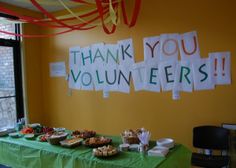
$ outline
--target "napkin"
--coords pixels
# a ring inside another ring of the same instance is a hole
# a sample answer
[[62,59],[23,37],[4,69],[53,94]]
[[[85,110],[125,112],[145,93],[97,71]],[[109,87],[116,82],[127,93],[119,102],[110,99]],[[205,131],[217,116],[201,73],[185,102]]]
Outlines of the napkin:
[[139,134],[138,135],[139,141],[140,139],[141,144],[146,145],[150,144],[149,143],[150,137],[151,137],[151,133],[150,132],[145,130],[146,131],[143,131]]

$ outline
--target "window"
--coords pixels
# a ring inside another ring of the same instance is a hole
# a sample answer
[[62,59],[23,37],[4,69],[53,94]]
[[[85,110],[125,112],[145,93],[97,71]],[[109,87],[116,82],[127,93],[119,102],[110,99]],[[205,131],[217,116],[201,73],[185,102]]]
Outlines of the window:
[[[22,77],[20,47],[20,39],[12,35],[7,35],[0,33],[0,127],[13,127],[18,119],[24,117],[23,103],[22,84]],[[7,22],[5,18],[0,17],[0,29],[5,31],[12,32],[19,32],[19,25],[14,23]]]

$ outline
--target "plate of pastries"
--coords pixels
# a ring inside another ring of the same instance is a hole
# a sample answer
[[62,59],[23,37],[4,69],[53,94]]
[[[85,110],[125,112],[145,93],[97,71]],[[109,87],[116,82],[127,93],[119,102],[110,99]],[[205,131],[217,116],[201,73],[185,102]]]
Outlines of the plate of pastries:
[[85,145],[89,147],[99,147],[110,144],[112,141],[112,139],[102,136],[98,137],[95,137],[87,138],[84,142]]
[[81,138],[85,139],[93,137],[96,135],[96,132],[91,130],[76,130],[72,132],[72,136]]
[[113,145],[106,145],[108,146],[104,146],[96,148],[93,149],[93,155],[97,157],[106,157],[113,156],[117,154],[118,154],[118,150],[117,148],[112,146]]

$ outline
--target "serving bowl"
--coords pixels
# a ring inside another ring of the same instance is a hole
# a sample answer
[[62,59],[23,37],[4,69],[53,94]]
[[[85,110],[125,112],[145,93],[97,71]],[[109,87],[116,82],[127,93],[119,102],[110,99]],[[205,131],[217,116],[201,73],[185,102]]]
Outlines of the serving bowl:
[[66,139],[68,135],[68,133],[62,132],[57,132],[53,134],[47,138],[47,141],[52,145],[59,145],[60,143],[60,141],[62,141]]

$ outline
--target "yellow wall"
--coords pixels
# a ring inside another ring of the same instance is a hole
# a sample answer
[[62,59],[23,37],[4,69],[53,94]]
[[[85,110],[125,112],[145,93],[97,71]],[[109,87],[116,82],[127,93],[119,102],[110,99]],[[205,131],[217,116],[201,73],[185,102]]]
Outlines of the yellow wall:
[[[28,87],[29,93],[31,92],[33,96],[28,99],[35,99],[41,91],[34,91],[35,88],[29,88],[38,82],[36,87],[42,85],[43,103],[43,112],[42,123],[52,126],[62,126],[71,129],[93,129],[100,133],[119,135],[124,129],[144,127],[148,129],[152,132],[152,139],[167,137],[172,137],[178,142],[191,147],[192,141],[192,128],[197,125],[208,124],[219,125],[224,122],[229,123],[236,123],[235,105],[236,93],[236,85],[234,81],[236,73],[236,25],[235,18],[236,14],[235,10],[236,2],[232,0],[219,1],[207,0],[190,1],[188,0],[172,1],[156,0],[143,0],[142,7],[138,21],[135,27],[130,29],[124,25],[119,25],[117,31],[111,35],[106,35],[100,27],[90,31],[79,31],[70,33],[52,38],[43,39],[41,44],[42,68],[42,81],[36,79]],[[206,57],[209,52],[220,51],[230,51],[232,57],[231,61],[232,65],[232,85],[226,86],[217,86],[215,90],[194,92],[190,94],[182,93],[180,101],[173,101],[171,92],[159,93],[155,93],[143,91],[134,93],[133,88],[130,94],[115,93],[111,93],[109,99],[104,99],[101,92],[89,91],[81,91],[73,90],[72,96],[68,96],[68,85],[64,78],[49,78],[49,62],[64,61],[68,64],[68,55],[69,47],[77,45],[84,46],[99,42],[112,43],[122,39],[132,38],[135,49],[135,53],[136,61],[143,61],[143,50],[142,41],[144,37],[159,35],[162,33],[184,33],[195,29],[198,33],[199,44],[202,57]],[[29,78],[38,78],[34,74],[33,67],[26,72],[30,74]],[[34,110],[30,116],[34,119],[38,118],[38,110]],[[34,108],[39,107],[29,100],[30,105]],[[29,62],[34,61],[30,58]]]

